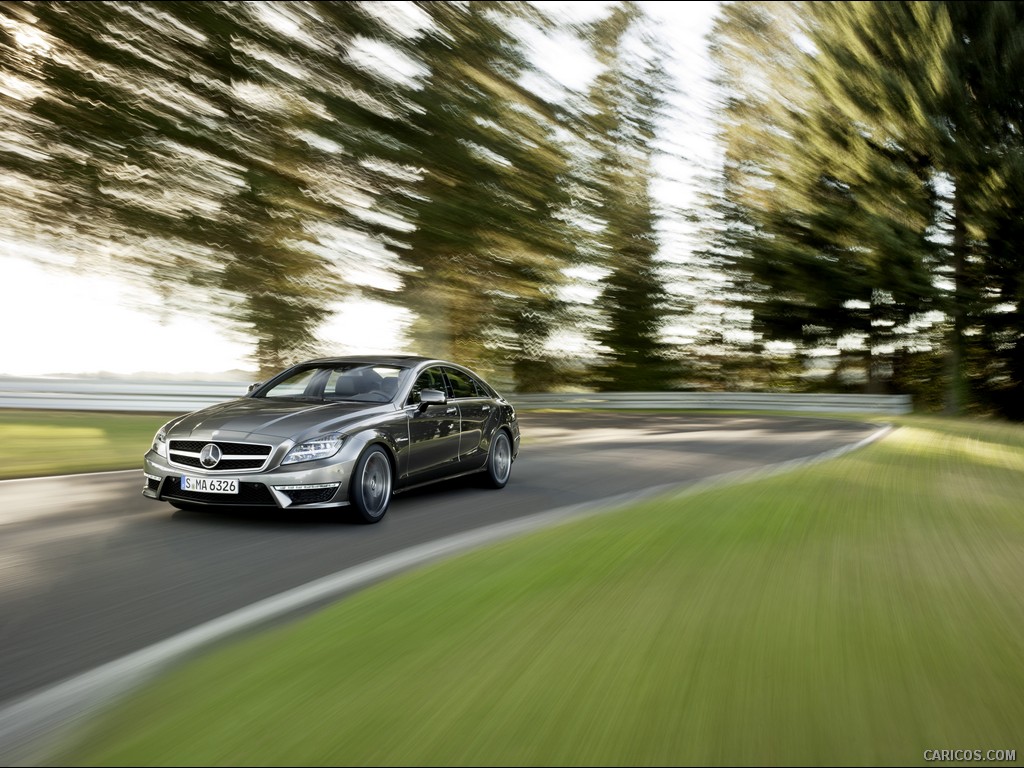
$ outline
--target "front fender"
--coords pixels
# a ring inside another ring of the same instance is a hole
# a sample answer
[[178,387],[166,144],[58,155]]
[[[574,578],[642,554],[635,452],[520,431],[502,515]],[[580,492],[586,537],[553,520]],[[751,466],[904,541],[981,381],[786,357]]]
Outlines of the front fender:
[[380,444],[388,450],[395,470],[395,478],[401,477],[405,472],[408,459],[408,427],[407,422],[404,426],[404,436],[401,430],[394,428],[387,429],[379,428],[368,429],[345,438],[349,443],[348,450],[351,455],[361,455],[365,448],[374,444]]

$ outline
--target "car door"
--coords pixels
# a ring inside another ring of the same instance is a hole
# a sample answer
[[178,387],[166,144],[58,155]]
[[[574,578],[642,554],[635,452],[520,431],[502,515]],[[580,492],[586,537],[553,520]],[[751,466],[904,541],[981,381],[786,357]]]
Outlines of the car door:
[[460,413],[460,438],[459,457],[460,469],[464,471],[481,468],[486,460],[489,443],[489,422],[496,413],[493,401],[482,385],[466,372],[446,366],[444,370]]
[[[430,367],[421,372],[414,383],[406,404],[406,410],[409,428],[409,448],[408,475],[411,482],[426,481],[454,472],[459,458],[460,418],[458,405],[453,401],[441,367]],[[424,389],[433,389],[445,393],[449,400],[446,404],[423,407],[420,401],[420,392]]]

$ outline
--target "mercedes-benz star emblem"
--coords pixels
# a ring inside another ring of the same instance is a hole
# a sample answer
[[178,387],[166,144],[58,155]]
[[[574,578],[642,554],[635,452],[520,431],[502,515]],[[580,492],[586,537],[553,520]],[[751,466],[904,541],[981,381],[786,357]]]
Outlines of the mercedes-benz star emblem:
[[213,468],[218,464],[222,457],[222,450],[215,444],[211,443],[205,445],[201,450],[199,457],[202,466],[208,468]]

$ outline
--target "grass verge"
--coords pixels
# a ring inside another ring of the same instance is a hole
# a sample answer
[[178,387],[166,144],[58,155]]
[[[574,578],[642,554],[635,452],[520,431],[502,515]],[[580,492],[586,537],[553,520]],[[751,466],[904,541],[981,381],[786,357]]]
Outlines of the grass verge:
[[927,749],[1019,749],[1024,706],[1024,428],[997,424],[907,417],[884,441],[839,459],[742,485],[659,500],[532,535],[390,580],[293,625],[276,629],[190,662],[117,708],[59,758],[63,765],[435,765],[920,764]]
[[149,447],[155,431],[172,416],[166,415],[55,411],[0,410],[0,479],[135,468],[141,468],[143,455]]

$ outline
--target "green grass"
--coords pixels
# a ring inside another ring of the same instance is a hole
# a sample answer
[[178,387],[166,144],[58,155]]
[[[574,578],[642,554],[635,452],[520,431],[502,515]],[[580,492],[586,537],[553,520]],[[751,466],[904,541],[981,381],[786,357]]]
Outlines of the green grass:
[[424,765],[921,764],[925,749],[1018,749],[1024,715],[1024,431],[1018,426],[912,417],[882,442],[839,459],[738,486],[667,498],[566,525],[417,571],[364,591],[294,625],[277,628],[188,663],[105,716],[81,741],[60,756],[62,765]]
[[172,416],[58,411],[26,411],[1,409],[0,414],[0,479],[121,469],[141,468],[143,454],[149,449],[154,432]]

